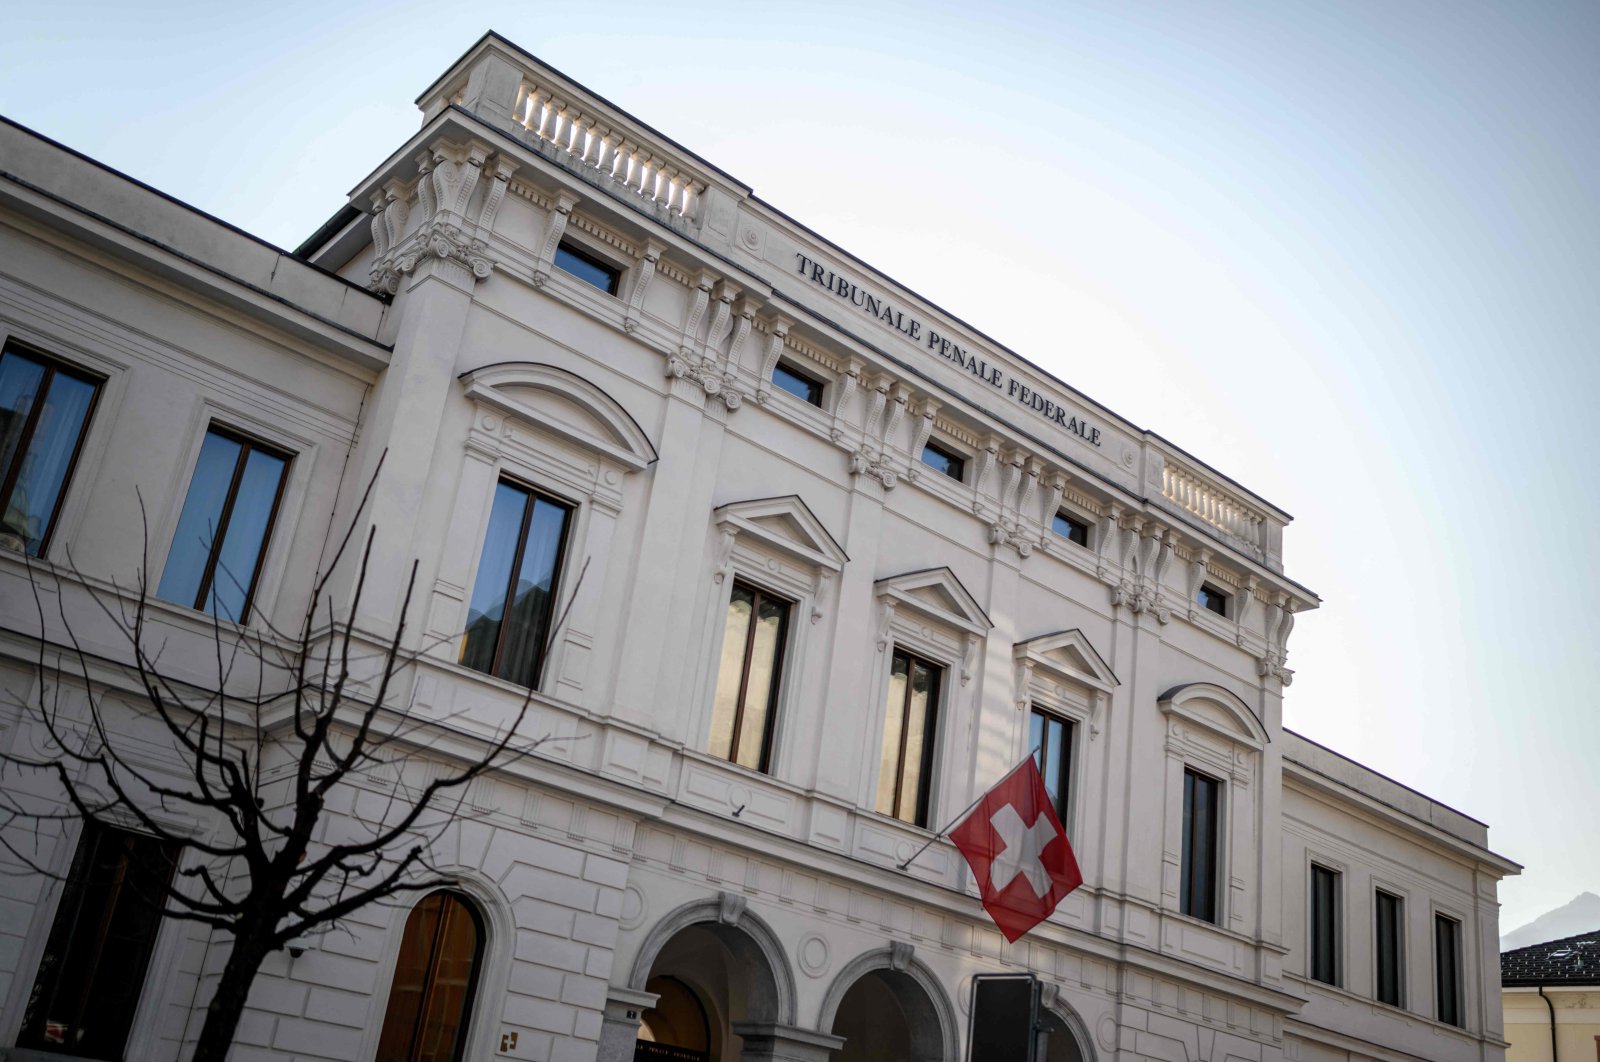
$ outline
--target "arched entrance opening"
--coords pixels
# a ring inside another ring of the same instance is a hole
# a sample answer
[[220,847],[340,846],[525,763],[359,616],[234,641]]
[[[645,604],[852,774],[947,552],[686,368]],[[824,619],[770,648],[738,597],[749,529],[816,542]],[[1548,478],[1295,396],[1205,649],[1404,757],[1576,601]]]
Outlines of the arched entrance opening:
[[1079,1047],[1075,1034],[1062,1018],[1049,1009],[1040,1008],[1040,1025],[1048,1035],[1046,1051],[1040,1057],[1039,1062],[1085,1062],[1085,1058]]
[[777,949],[776,940],[759,920],[741,913],[730,920],[719,919],[714,911],[685,910],[663,922],[642,953],[633,984],[657,996],[655,1003],[641,1014],[633,1055],[636,1062],[739,1062],[744,1044],[734,1027],[743,1023],[777,1024],[791,1021],[793,984],[781,982],[768,949]]
[[833,1054],[834,1062],[944,1062],[953,1057],[953,1048],[946,1042],[953,1030],[952,1015],[942,1013],[930,990],[931,975],[914,964],[901,968],[866,957],[866,961],[858,960],[855,971],[844,970],[824,1006],[824,1020],[832,1010],[830,1033],[844,1039],[844,1045]]

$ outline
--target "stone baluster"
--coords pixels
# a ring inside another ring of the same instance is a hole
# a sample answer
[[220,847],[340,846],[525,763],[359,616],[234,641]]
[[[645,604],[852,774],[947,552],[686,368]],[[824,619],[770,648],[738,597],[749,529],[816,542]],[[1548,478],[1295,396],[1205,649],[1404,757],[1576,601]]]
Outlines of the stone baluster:
[[698,220],[700,201],[706,187],[704,183],[697,180],[691,180],[685,190],[681,211],[682,215],[689,220]]

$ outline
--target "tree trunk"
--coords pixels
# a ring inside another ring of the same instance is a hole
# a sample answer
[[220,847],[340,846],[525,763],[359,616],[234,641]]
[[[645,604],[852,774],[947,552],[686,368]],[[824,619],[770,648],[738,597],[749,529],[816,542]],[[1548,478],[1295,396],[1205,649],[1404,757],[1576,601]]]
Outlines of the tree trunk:
[[233,1042],[251,986],[264,959],[272,950],[265,930],[256,930],[236,939],[215,992],[207,1007],[205,1020],[191,1062],[224,1062]]

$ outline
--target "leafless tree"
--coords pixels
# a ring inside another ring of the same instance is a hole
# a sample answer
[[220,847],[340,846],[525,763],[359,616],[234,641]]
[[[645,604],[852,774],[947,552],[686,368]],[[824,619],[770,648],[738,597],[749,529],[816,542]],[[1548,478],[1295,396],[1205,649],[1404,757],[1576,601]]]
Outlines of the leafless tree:
[[[438,720],[415,719],[398,703],[397,682],[419,652],[403,648],[418,566],[413,562],[394,631],[380,641],[362,635],[355,622],[368,579],[394,575],[370,570],[373,536],[369,531],[340,620],[329,586],[355,535],[353,521],[315,585],[298,632],[252,631],[214,620],[215,681],[198,685],[164,664],[142,570],[131,592],[94,590],[90,580],[75,579],[127,642],[115,666],[137,683],[142,720],[170,750],[171,770],[152,768],[148,749],[128,749],[118,708],[98,671],[107,664],[79,644],[61,592],[42,593],[43,569],[30,568],[38,624],[37,681],[20,706],[33,746],[0,753],[0,773],[34,772],[55,786],[54,801],[0,784],[0,845],[32,872],[60,875],[39,858],[40,842],[71,820],[135,828],[174,851],[177,869],[146,897],[166,917],[197,922],[228,934],[232,947],[206,1012],[192,1058],[196,1062],[224,1061],[262,961],[294,940],[324,931],[367,905],[450,883],[430,858],[432,845],[461,814],[468,783],[525,756],[543,741],[519,734],[531,705],[531,690],[514,717],[418,785],[406,779],[400,762],[438,735]],[[546,652],[565,619],[565,610],[549,625]],[[182,821],[216,828],[180,829]]]

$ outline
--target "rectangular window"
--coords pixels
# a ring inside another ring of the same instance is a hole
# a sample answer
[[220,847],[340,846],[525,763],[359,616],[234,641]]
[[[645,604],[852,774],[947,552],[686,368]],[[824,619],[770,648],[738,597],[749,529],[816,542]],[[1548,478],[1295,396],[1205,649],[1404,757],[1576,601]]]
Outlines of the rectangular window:
[[0,353],[0,517],[0,547],[39,557],[47,546],[99,392],[98,379],[9,343]]
[[92,822],[86,824],[51,927],[23,1019],[16,1046],[98,1060],[122,1060],[161,920],[160,901],[176,862],[176,847],[138,834]]
[[924,447],[921,457],[922,463],[958,481],[963,479],[965,462],[962,457],[947,449],[934,443],[928,443]]
[[1404,1006],[1402,991],[1403,900],[1396,896],[1378,890],[1375,897],[1376,998],[1381,1002],[1398,1007]]
[[1313,979],[1331,985],[1339,985],[1338,952],[1340,874],[1328,868],[1313,864],[1311,868],[1310,959],[1309,976]]
[[213,426],[204,439],[157,592],[159,598],[238,622],[247,622],[261,564],[280,502],[289,456],[225,429]]
[[1228,603],[1229,595],[1212,585],[1208,583],[1203,585],[1197,595],[1197,601],[1202,607],[1219,615],[1226,617],[1228,613]]
[[1217,919],[1217,887],[1219,872],[1219,859],[1221,783],[1187,768],[1184,773],[1182,858],[1180,872],[1180,913],[1215,923]]
[[778,699],[790,603],[736,581],[729,604],[711,727],[710,752],[740,765],[765,772],[769,771],[775,706]]
[[551,630],[557,585],[572,507],[509,481],[501,481],[497,486],[468,616],[460,663],[530,688],[538,688]]
[[779,388],[814,406],[821,407],[824,384],[815,378],[780,361],[773,370],[772,382]]
[[1089,525],[1063,512],[1058,512],[1053,519],[1053,529],[1055,533],[1083,547],[1088,547]]
[[1434,936],[1436,991],[1436,1019],[1443,1023],[1464,1028],[1460,994],[1461,975],[1459,947],[1460,922],[1445,915],[1435,915]]
[[1072,722],[1036,708],[1030,713],[1030,746],[1059,820],[1066,828],[1070,791],[1070,777],[1074,728]]
[[880,812],[919,826],[926,826],[932,775],[938,705],[942,671],[939,666],[897,649],[893,655],[887,703],[886,722],[875,808]]
[[596,257],[566,242],[558,244],[554,260],[556,267],[601,290],[613,295],[617,293],[621,274],[619,270]]

